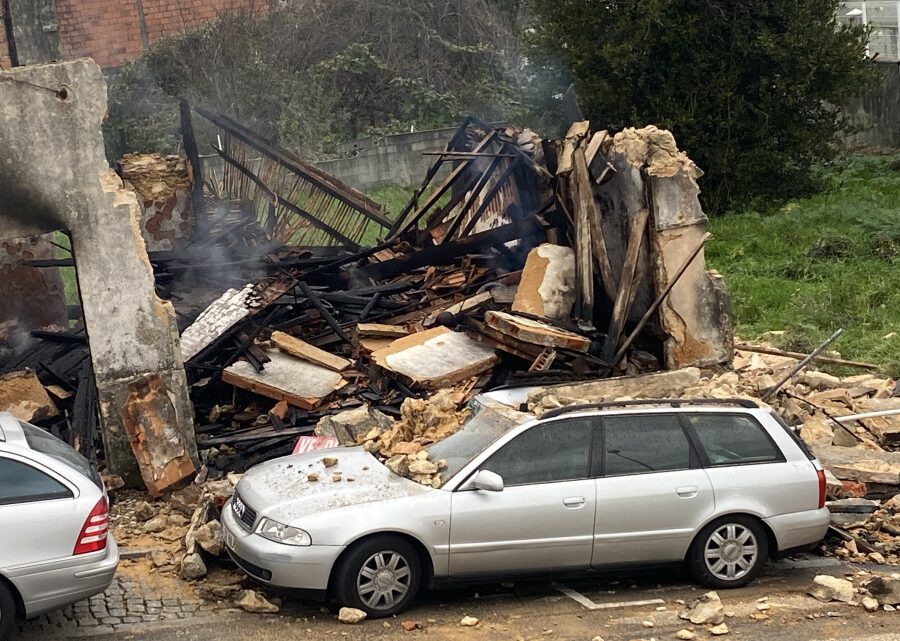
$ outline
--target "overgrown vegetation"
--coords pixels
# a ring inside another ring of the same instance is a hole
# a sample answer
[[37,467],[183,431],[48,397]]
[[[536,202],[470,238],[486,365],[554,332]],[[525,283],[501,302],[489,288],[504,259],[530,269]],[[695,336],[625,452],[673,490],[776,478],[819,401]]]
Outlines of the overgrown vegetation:
[[557,78],[557,92],[569,81],[555,72],[558,63],[569,69],[576,85],[580,105],[596,129],[654,125],[672,130],[679,144],[705,172],[703,200],[708,212],[716,214],[739,205],[767,203],[811,192],[817,187],[814,166],[833,156],[842,130],[850,124],[835,107],[864,92],[877,75],[874,64],[865,58],[866,26],[839,26],[835,20],[839,0],[669,0],[531,0],[534,51],[530,55],[535,71],[549,70],[548,83]]
[[178,146],[177,98],[185,97],[194,105],[233,117],[251,129],[313,159],[331,150],[336,142],[364,135],[420,129],[453,123],[469,112],[489,120],[509,116],[519,95],[514,75],[518,65],[518,3],[493,0],[440,0],[424,3],[413,0],[342,0],[331,2],[303,2],[272,12],[225,14],[195,31],[157,42],[143,57],[125,66],[110,82],[110,116],[105,130],[111,158],[125,151],[167,151]]
[[[764,338],[790,350],[809,351],[840,327],[847,331],[833,346],[846,357],[880,364],[886,374],[900,378],[900,173],[900,155],[892,156],[853,156],[819,173],[826,189],[814,196],[792,201],[772,213],[751,212],[721,217],[710,221],[714,236],[706,250],[707,264],[723,273],[730,292],[739,335],[747,339]],[[766,333],[784,331],[783,336]]]

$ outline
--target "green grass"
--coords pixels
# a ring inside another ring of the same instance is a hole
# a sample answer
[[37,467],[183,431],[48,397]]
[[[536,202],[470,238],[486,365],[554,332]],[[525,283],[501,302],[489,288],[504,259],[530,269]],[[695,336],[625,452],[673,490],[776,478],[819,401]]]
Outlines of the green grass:
[[[413,196],[415,188],[411,186],[388,185],[368,191],[367,195],[384,207],[386,216],[391,220],[395,220]],[[365,246],[376,243],[378,238],[387,233],[376,224],[370,224],[367,229],[361,245]],[[438,199],[436,204],[429,212],[435,211],[449,202],[450,198],[450,189]],[[431,191],[426,191],[419,199],[419,204],[423,203]],[[419,221],[419,227],[424,228],[427,215]],[[431,186],[433,188],[439,186],[441,181],[436,179]]]
[[[728,215],[711,220],[710,228],[714,235],[706,250],[707,265],[723,273],[731,295],[738,335],[746,339],[766,338],[785,348],[808,351],[840,327],[846,332],[831,346],[845,357],[881,365],[883,374],[900,376],[900,154],[892,156],[852,156],[827,171],[827,188],[817,195],[792,202],[769,214],[754,212]],[[787,332],[780,336],[763,336],[774,329]],[[894,331],[898,334],[891,338],[883,338]]]

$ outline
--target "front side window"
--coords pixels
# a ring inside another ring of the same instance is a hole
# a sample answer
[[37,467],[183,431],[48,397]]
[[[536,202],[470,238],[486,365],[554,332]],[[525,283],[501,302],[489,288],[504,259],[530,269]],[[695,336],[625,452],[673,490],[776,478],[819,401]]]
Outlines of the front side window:
[[604,432],[605,476],[616,476],[686,469],[690,468],[691,454],[690,444],[676,416],[651,414],[607,417],[603,419]]
[[589,417],[554,421],[534,426],[505,445],[481,467],[502,476],[505,486],[523,485],[589,478],[592,429],[592,421]]
[[783,460],[780,452],[759,423],[750,416],[704,413],[702,414],[686,414],[685,419],[692,428],[711,465],[722,465],[771,462]]
[[31,502],[72,497],[69,489],[48,475],[27,464],[10,459],[0,457],[0,505]]

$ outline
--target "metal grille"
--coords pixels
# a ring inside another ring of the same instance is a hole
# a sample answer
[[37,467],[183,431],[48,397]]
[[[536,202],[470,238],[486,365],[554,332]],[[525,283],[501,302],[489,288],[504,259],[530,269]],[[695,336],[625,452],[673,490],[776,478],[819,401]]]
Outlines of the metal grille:
[[237,518],[248,530],[252,530],[257,518],[257,512],[247,505],[239,495],[235,492],[231,504],[232,510]]

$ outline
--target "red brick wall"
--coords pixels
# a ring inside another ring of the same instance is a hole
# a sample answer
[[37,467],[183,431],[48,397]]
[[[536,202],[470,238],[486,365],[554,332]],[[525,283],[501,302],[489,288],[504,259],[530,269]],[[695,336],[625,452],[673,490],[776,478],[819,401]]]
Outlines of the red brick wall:
[[[91,57],[103,68],[116,67],[140,55],[143,51],[138,13],[134,0],[56,0],[56,9],[59,28],[60,53],[63,58],[70,59],[86,56]],[[142,0],[144,15],[150,44],[159,39],[187,31],[215,18],[219,13],[251,7],[261,9],[269,5],[268,0]]]

